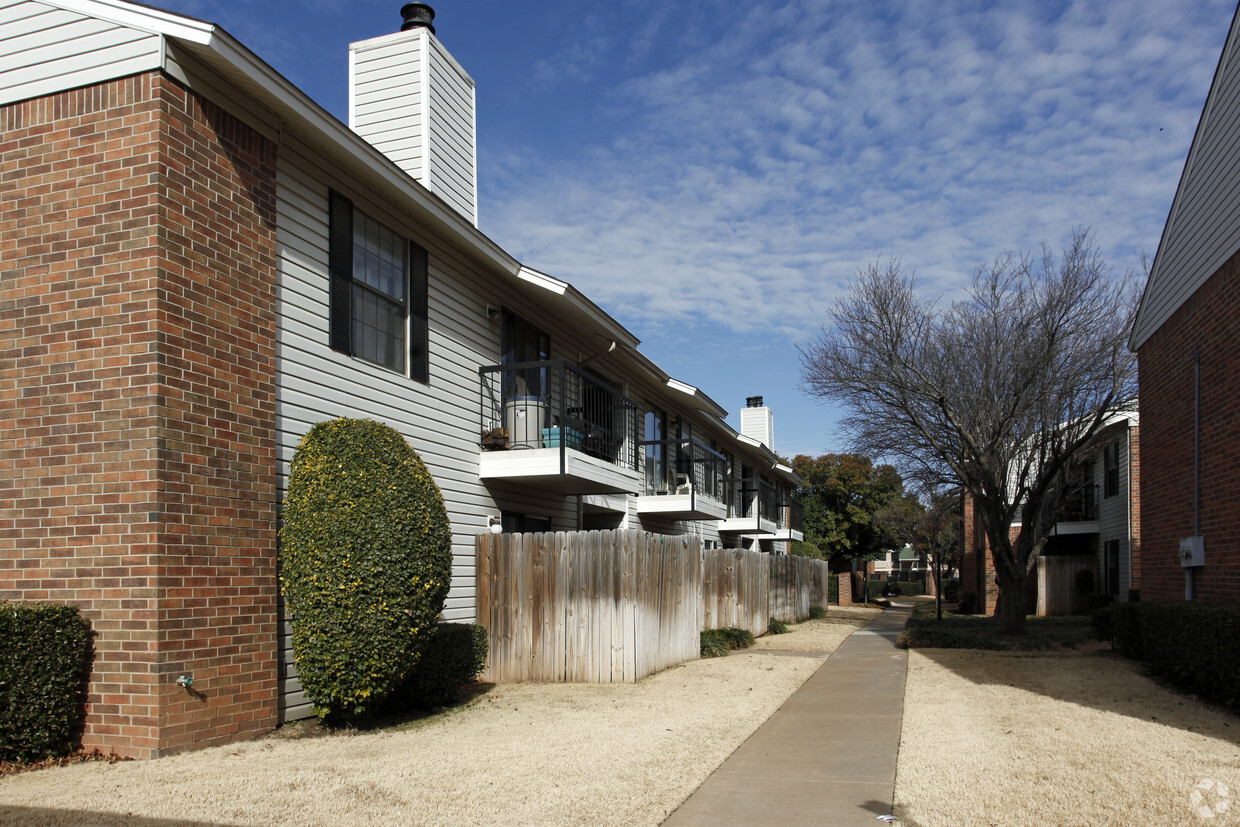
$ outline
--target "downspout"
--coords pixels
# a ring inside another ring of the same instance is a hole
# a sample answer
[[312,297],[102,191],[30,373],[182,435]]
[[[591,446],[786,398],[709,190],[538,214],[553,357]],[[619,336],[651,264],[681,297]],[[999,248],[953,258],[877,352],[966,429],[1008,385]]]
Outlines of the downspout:
[[[1200,392],[1201,354],[1199,349],[1194,352],[1194,490],[1194,529],[1193,536],[1200,536],[1201,529],[1200,524]],[[1185,567],[1185,600],[1192,601],[1194,597],[1194,567]]]
[[1131,592],[1133,585],[1132,542],[1133,538],[1132,525],[1132,509],[1133,497],[1132,486],[1133,482],[1132,463],[1132,426],[1130,420],[1126,430],[1126,462],[1127,466],[1126,495],[1127,502],[1126,517],[1127,556],[1129,572],[1129,592]]

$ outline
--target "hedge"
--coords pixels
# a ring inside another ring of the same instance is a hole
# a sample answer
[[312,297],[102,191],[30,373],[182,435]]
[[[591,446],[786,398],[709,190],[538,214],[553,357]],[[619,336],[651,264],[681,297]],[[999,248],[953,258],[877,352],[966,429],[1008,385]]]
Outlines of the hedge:
[[906,595],[920,595],[926,593],[926,586],[922,581],[900,582],[881,580],[866,580],[866,587],[867,601],[872,600],[877,596],[881,596],[885,588],[889,594]]
[[291,620],[294,656],[302,685],[320,717],[363,714],[397,690],[433,636],[449,585],[451,569],[451,533],[442,495],[419,456],[395,429],[370,420],[340,419],[316,424],[302,440],[293,459],[281,531],[281,583]]
[[392,698],[403,707],[424,707],[443,706],[456,702],[462,687],[471,682],[484,668],[488,652],[488,636],[486,628],[478,624],[441,623],[436,628],[417,662]]
[[45,603],[0,603],[0,761],[29,761],[73,751],[82,725],[83,702],[91,654],[90,628],[76,607]]
[[836,574],[829,574],[828,579],[828,602],[834,604],[839,604],[839,579],[840,575]]
[[1236,658],[1236,641],[1240,639],[1240,606],[1181,601],[1159,602],[1114,602],[1109,607],[1109,630],[1115,647],[1130,657],[1144,661],[1153,672],[1188,690],[1214,701],[1240,709],[1240,658]]

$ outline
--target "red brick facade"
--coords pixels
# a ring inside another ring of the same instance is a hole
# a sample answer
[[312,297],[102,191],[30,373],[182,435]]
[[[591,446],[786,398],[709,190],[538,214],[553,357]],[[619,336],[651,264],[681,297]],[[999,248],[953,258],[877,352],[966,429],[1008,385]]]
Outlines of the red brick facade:
[[[961,592],[972,592],[978,594],[979,608],[985,615],[993,615],[997,607],[998,588],[993,558],[981,519],[975,509],[972,497],[966,493],[963,497],[962,510],[962,529],[960,537],[961,567]],[[1012,533],[1013,540],[1020,529],[1016,528]]]
[[[3,283],[0,303],[0,598],[68,602],[80,606],[96,632],[84,746],[146,757],[242,738],[274,725],[276,713],[275,244],[275,146],[248,127],[156,72],[0,108],[0,154],[5,196],[0,208]],[[174,684],[180,674],[193,675],[192,693]]]
[[1142,597],[1156,599],[1184,599],[1185,574],[1178,561],[1178,540],[1194,535],[1194,432],[1195,354],[1200,353],[1200,533],[1205,539],[1206,565],[1194,572],[1194,599],[1209,601],[1240,602],[1240,444],[1240,255],[1239,251],[1198,289],[1139,349],[1140,384],[1145,460],[1141,481],[1143,538],[1140,559]]

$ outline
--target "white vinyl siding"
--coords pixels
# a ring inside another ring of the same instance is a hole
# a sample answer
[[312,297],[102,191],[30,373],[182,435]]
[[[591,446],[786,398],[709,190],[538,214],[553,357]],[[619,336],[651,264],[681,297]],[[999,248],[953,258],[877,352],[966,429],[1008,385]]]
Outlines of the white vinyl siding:
[[163,50],[159,35],[56,8],[31,0],[0,6],[0,25],[4,33],[0,43],[0,105],[77,88],[161,68]]
[[1240,153],[1234,140],[1240,129],[1240,15],[1233,23],[1172,207],[1157,254],[1154,269],[1144,294],[1130,343],[1136,350],[1200,287],[1240,248],[1240,200],[1234,196],[1240,188]]
[[429,59],[430,78],[429,161],[433,175],[431,189],[477,225],[476,206],[475,109],[473,84],[437,41],[432,38]]
[[412,177],[422,181],[424,173],[423,84],[421,79],[425,38],[405,36],[396,38],[385,38],[385,44],[351,51],[352,79],[350,127],[392,160]]
[[410,175],[477,226],[475,101],[473,81],[433,36],[424,27],[353,44],[350,51],[350,127]]
[[1129,514],[1131,496],[1129,472],[1128,439],[1128,425],[1121,425],[1109,429],[1107,433],[1107,444],[1115,440],[1119,440],[1119,482],[1117,494],[1108,498],[1103,496],[1105,477],[1103,450],[1099,450],[1094,458],[1095,477],[1099,494],[1098,514],[1099,528],[1097,553],[1099,582],[1097,587],[1099,591],[1105,590],[1106,585],[1102,580],[1105,569],[1105,547],[1108,540],[1119,540],[1119,596],[1124,599],[1131,584],[1131,550]]

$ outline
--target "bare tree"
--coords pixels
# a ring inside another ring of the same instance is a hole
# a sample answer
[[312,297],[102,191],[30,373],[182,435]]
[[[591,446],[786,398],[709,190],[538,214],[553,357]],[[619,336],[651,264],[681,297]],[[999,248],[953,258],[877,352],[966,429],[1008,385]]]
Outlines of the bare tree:
[[1005,631],[1019,634],[1025,627],[1025,581],[1047,539],[1063,497],[1069,462],[1101,429],[1110,417],[1133,407],[1136,396],[1136,361],[1125,345],[1138,298],[1137,273],[1114,277],[1087,230],[1076,230],[1069,246],[1057,258],[1044,243],[1040,256],[1008,254],[975,271],[965,298],[945,307],[919,297],[913,275],[904,273],[899,259],[863,268],[848,293],[838,300],[820,335],[801,350],[803,388],[814,397],[842,402],[847,412],[840,425],[858,450],[889,458],[908,476],[960,486],[970,493],[993,552],[999,589],[998,611]]

